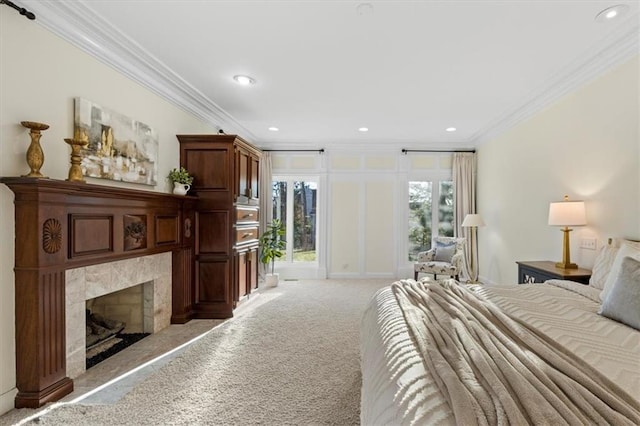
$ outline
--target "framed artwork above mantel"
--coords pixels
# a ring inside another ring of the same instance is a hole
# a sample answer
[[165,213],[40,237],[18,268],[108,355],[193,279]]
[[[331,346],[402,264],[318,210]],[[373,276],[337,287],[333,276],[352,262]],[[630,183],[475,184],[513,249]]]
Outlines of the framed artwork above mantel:
[[82,98],[75,98],[74,138],[88,141],[88,145],[81,150],[81,168],[84,176],[89,177],[143,184],[153,186],[157,185],[157,169],[159,148],[158,135],[151,126]]

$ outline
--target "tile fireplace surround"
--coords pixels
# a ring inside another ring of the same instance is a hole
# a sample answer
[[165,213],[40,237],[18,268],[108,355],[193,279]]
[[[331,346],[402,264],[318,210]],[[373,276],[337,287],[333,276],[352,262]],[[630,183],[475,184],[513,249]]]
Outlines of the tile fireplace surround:
[[172,323],[184,323],[193,318],[193,279],[194,233],[190,230],[195,219],[194,208],[197,198],[156,192],[43,178],[1,177],[0,181],[15,193],[15,269],[16,387],[15,408],[35,408],[60,399],[73,391],[73,378],[84,372],[86,335],[85,326],[85,300],[143,283],[145,331],[156,332]]
[[66,352],[67,376],[72,379],[85,372],[86,356],[85,301],[144,283],[144,332],[154,333],[168,326],[171,318],[171,253],[162,253],[67,270],[65,274]]

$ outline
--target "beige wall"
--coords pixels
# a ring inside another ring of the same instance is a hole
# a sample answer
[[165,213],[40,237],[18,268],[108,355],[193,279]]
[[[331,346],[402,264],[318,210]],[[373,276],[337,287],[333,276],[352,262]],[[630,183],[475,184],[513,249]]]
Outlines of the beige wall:
[[[164,179],[170,169],[179,165],[179,147],[174,135],[178,133],[216,132],[214,126],[208,126],[47,31],[35,22],[25,19],[10,8],[2,7],[0,11],[0,139],[1,146],[0,176],[16,176],[29,172],[24,158],[30,139],[28,133],[19,123],[24,120],[39,121],[51,125],[50,129],[43,132],[41,143],[46,157],[42,172],[53,179],[66,179],[68,171],[70,150],[63,139],[73,136],[73,98],[79,96],[120,112],[154,127],[159,135],[158,185],[154,187],[131,184],[122,184],[101,180],[93,180],[89,183],[125,186],[138,189],[166,192],[170,189]],[[13,194],[5,185],[0,185],[0,414],[12,408],[15,391],[14,281],[14,219]]]
[[571,234],[571,259],[581,266],[592,267],[595,251],[578,248],[582,237],[597,237],[599,247],[610,237],[640,238],[640,176],[639,101],[640,95],[638,57],[567,95],[551,106],[492,141],[481,145],[478,150],[478,208],[487,225],[479,230],[480,275],[494,283],[515,283],[517,276],[516,260],[561,260],[562,236],[558,229],[547,225],[548,206],[550,201],[560,201],[565,194],[571,198],[586,200],[588,226],[576,228]]

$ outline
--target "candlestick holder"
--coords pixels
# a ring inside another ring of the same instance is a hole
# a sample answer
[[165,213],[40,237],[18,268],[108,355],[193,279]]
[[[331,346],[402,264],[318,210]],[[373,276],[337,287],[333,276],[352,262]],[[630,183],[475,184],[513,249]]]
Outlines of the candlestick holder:
[[30,129],[31,142],[26,154],[26,160],[31,170],[27,175],[23,175],[23,177],[45,178],[47,177],[39,172],[44,162],[44,154],[40,145],[41,131],[48,129],[50,126],[46,124],[37,122],[27,121],[22,121],[21,125],[26,128]]
[[85,182],[81,166],[81,156],[80,151],[82,147],[88,145],[88,141],[79,139],[64,138],[65,142],[70,145],[72,150],[70,158],[71,160],[71,166],[69,170],[68,177],[67,181],[80,182]]

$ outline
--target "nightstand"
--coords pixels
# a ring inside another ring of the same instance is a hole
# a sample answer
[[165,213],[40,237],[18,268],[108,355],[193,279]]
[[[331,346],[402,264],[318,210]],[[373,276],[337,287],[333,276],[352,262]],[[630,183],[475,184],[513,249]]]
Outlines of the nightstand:
[[587,285],[591,276],[591,270],[579,268],[577,269],[564,269],[555,267],[555,262],[549,261],[517,261],[518,267],[518,284],[529,283],[541,283],[550,279],[557,279],[575,281]]

